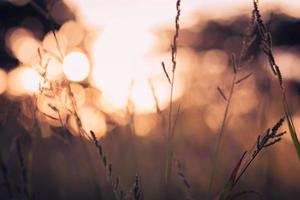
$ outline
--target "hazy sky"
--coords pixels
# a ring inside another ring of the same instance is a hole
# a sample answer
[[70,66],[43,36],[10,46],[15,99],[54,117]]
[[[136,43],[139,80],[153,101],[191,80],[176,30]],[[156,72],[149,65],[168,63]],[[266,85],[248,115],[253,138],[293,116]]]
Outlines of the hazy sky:
[[[151,24],[161,25],[170,24],[175,15],[175,6],[176,0],[112,0],[108,1],[104,0],[64,0],[68,4],[72,6],[75,10],[79,10],[80,15],[87,21],[92,24],[101,24],[101,25],[115,21],[142,21],[146,24],[150,25]],[[222,17],[239,13],[247,13],[250,11],[252,4],[252,0],[182,0],[182,14],[183,26],[188,26],[194,23],[196,20],[195,14],[205,17]],[[262,11],[277,7],[284,8],[285,11],[293,15],[299,15],[300,5],[300,0],[291,0],[287,1],[281,0],[263,0],[260,4]]]

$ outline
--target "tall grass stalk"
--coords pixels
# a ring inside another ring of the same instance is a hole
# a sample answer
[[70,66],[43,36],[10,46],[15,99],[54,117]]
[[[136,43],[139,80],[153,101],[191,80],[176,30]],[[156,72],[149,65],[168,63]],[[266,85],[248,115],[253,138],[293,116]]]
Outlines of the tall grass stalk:
[[262,50],[267,58],[269,62],[270,67],[274,75],[277,79],[281,93],[282,97],[282,101],[283,109],[285,114],[288,127],[298,156],[299,161],[300,159],[300,144],[293,121],[292,114],[291,114],[286,94],[285,87],[283,80],[282,74],[279,67],[276,62],[275,59],[273,52],[273,47],[271,33],[268,31],[266,26],[263,21],[259,11],[258,6],[259,1],[258,0],[254,0],[253,3],[253,8],[254,6],[253,13],[255,14],[255,18],[257,25],[259,33],[261,45],[260,46]]
[[257,137],[257,140],[255,144],[249,151],[245,151],[234,168],[229,179],[226,184],[223,190],[219,196],[217,196],[216,200],[226,200],[233,199],[233,190],[247,170],[262,150],[268,148],[281,141],[283,135],[287,132],[279,132],[279,128],[281,127],[284,122],[285,118],[283,117],[271,128],[267,129],[265,133]]
[[[78,114],[77,109],[77,104],[73,93],[71,89],[71,83],[70,81],[66,79],[65,81],[67,90],[67,93],[71,101],[72,110],[69,110],[74,116],[76,120],[76,123],[78,127],[80,136],[81,137],[85,136],[89,141],[95,145],[95,147],[98,151],[100,158],[105,169],[105,171],[109,184],[111,184],[114,195],[117,200],[122,200],[124,197],[123,190],[120,189],[120,180],[118,176],[114,179],[113,175],[112,164],[108,162],[106,155],[103,152],[102,146],[101,145],[98,141],[95,134],[91,129],[89,133],[87,133],[83,128],[82,122]],[[58,61],[62,62],[64,58],[64,53],[61,48],[56,34],[52,26],[52,31],[59,54],[59,55],[60,56],[56,57]],[[83,147],[88,153],[88,151],[83,142]],[[95,182],[96,186],[98,186],[98,182]],[[49,15],[49,18],[52,19],[51,15]],[[55,108],[54,111],[56,110]]]
[[3,179],[3,181],[0,185],[0,189],[1,187],[5,187],[7,191],[9,199],[14,199],[14,195],[12,187],[9,180],[9,176],[8,169],[6,165],[3,160],[1,153],[0,156],[0,168]]
[[[237,76],[237,72],[235,64],[235,60],[234,56],[232,56],[233,74],[230,90],[228,98],[225,97],[226,101],[226,105],[224,113],[223,118],[218,136],[217,143],[214,155],[213,163],[212,167],[213,166],[209,182],[209,186],[208,191],[209,196],[210,196],[212,192],[212,188],[217,171],[216,172],[219,158],[219,152],[222,145],[222,140],[224,133],[227,121],[228,121],[229,108],[230,108],[232,98],[236,84]],[[221,94],[225,95],[222,93],[221,93]]]
[[[70,81],[66,80],[68,94],[71,100],[72,109],[72,113],[75,117],[77,126],[78,126],[80,135],[81,137],[84,136],[92,143],[93,143],[95,147],[98,151],[102,164],[105,169],[105,171],[109,185],[110,183],[116,200],[123,200],[124,196],[123,190],[121,189],[120,184],[120,178],[118,177],[114,178],[113,173],[112,164],[107,162],[109,162],[106,155],[104,154],[103,149],[96,136],[92,129],[88,134],[83,128],[82,123],[77,111],[77,104],[73,93],[71,89]],[[63,52],[62,52],[56,35],[54,31],[53,32],[54,36],[58,50],[63,60]],[[84,145],[82,147],[86,148]]]
[[[26,161],[23,155],[21,146],[20,139],[18,139],[16,144],[17,146],[17,155],[19,163],[21,170],[21,191],[20,191],[22,196],[26,199],[29,200],[33,199],[32,192],[32,183],[30,183],[29,178],[29,173],[28,175],[29,170],[27,170],[26,163]],[[28,159],[28,164],[31,165],[32,163],[32,159]],[[28,158],[30,158],[32,153],[31,150],[28,154]],[[31,168],[32,170],[32,165]]]
[[173,93],[174,91],[175,73],[177,65],[177,42],[179,35],[179,31],[180,27],[179,22],[181,12],[180,3],[181,5],[181,0],[177,0],[176,4],[176,8],[177,14],[175,18],[175,35],[174,33],[171,49],[172,72],[171,78],[170,78],[163,62],[162,61],[162,66],[165,74],[170,84],[170,88],[169,109],[169,117],[168,115],[169,121],[168,125],[167,144],[167,159],[165,171],[165,183],[168,184],[172,169],[173,154],[174,138],[174,133],[175,131],[173,127],[175,126],[175,122],[173,122]]
[[219,153],[222,146],[222,139],[224,136],[226,125],[231,104],[232,97],[234,93],[236,86],[252,76],[252,72],[251,72],[240,78],[237,77],[241,69],[252,61],[252,56],[249,57],[249,48],[253,43],[255,41],[256,37],[254,33],[254,25],[255,17],[253,11],[251,14],[251,19],[245,31],[242,41],[242,45],[240,54],[237,63],[234,54],[231,57],[231,63],[233,70],[233,76],[231,84],[230,91],[228,97],[223,92],[220,87],[216,87],[220,94],[226,102],[226,104],[222,122],[220,128],[218,135],[217,142],[215,150],[213,157],[213,164],[209,182],[208,191],[208,195],[210,199],[211,198],[214,181],[217,171],[218,161],[219,157]]

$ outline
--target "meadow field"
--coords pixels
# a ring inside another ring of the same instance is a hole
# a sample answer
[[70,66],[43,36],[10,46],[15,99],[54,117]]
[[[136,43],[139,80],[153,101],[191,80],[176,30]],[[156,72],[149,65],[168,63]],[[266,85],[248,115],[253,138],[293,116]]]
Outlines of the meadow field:
[[283,3],[279,0],[239,0],[235,2],[228,0],[195,1],[173,0],[152,1],[132,0],[121,1],[85,0],[0,0],[0,200],[14,200],[117,199],[149,200],[206,199],[222,200],[237,199],[264,199],[269,200],[300,199],[300,69],[298,65],[300,61],[300,3],[296,0]]

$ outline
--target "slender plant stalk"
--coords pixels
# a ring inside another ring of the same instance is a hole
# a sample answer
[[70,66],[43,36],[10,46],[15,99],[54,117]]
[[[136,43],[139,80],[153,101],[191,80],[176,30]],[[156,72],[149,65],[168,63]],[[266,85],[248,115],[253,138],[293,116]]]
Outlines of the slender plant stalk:
[[124,199],[124,195],[123,191],[120,187],[120,181],[119,177],[114,178],[113,173],[112,164],[110,163],[108,163],[107,156],[104,154],[102,145],[100,143],[97,139],[95,133],[92,131],[90,131],[92,138],[91,142],[93,142],[98,151],[99,156],[106,171],[107,178],[109,183],[110,183],[114,194],[116,199],[118,200],[122,200]]
[[8,193],[9,199],[14,199],[14,196],[12,187],[10,183],[9,178],[8,169],[2,158],[2,156],[0,153],[0,169],[4,180],[2,181],[5,181],[1,184],[0,189],[2,185],[4,187],[6,188]]
[[265,55],[268,59],[270,67],[274,75],[277,79],[282,96],[282,101],[284,112],[286,117],[289,130],[290,133],[298,156],[299,161],[300,159],[300,144],[293,121],[292,114],[291,114],[287,99],[284,82],[283,83],[283,78],[279,67],[276,62],[275,59],[273,52],[273,47],[271,33],[268,31],[266,26],[263,21],[259,11],[258,6],[259,1],[258,0],[254,0],[253,3],[253,8],[254,6],[253,12],[255,15],[256,22],[257,24],[260,37],[261,46],[260,46]]
[[235,187],[238,183],[241,178],[245,173],[251,164],[260,153],[262,150],[268,148],[281,141],[283,135],[287,132],[279,132],[279,128],[281,127],[284,122],[285,118],[283,117],[271,128],[267,129],[267,131],[263,134],[258,136],[255,144],[249,151],[245,151],[237,164],[232,172],[230,177],[225,186],[223,189],[222,193],[215,199],[220,200],[227,200],[232,199],[232,193]]
[[[112,164],[108,162],[106,155],[104,155],[102,146],[101,146],[96,137],[95,133],[91,130],[89,135],[83,128],[82,123],[77,111],[77,106],[75,98],[70,85],[70,81],[67,81],[67,86],[68,94],[71,100],[72,110],[73,115],[75,116],[77,125],[79,129],[80,135],[81,136],[86,136],[90,142],[92,142],[98,150],[99,155],[101,159],[103,165],[106,171],[107,179],[108,177],[108,182],[111,184],[114,195],[117,200],[123,200],[124,196],[123,191],[120,187],[120,181],[119,177],[116,177],[114,181],[112,168]],[[61,51],[55,32],[53,30],[53,32],[57,46],[58,49],[63,59],[63,54]]]
[[29,3],[36,11],[42,15],[45,19],[50,20],[52,19],[51,15],[49,13],[45,12],[45,10],[40,7],[35,1],[36,0],[31,0]]
[[[103,149],[100,143],[99,143],[93,130],[90,130],[90,134],[87,133],[83,128],[82,123],[77,111],[77,104],[73,93],[71,89],[70,81],[66,80],[68,94],[71,100],[72,109],[72,114],[75,116],[77,125],[79,129],[80,136],[85,136],[89,139],[88,140],[94,144],[96,149],[98,149],[98,152],[103,165],[106,171],[105,170],[108,180],[108,182],[111,184],[114,195],[117,200],[123,200],[124,196],[124,193],[120,186],[120,181],[119,177],[114,178],[113,175],[112,164],[108,162],[106,155],[103,153]],[[53,31],[53,33],[56,43],[59,52],[62,60],[64,55],[60,47],[59,42],[55,33],[55,31]]]
[[182,165],[179,159],[175,157],[174,159],[174,163],[176,168],[176,173],[179,180],[180,180],[184,187],[185,194],[185,198],[186,200],[190,200],[194,199],[192,197],[191,191],[192,187],[185,173],[185,170],[184,170]]
[[167,144],[167,159],[165,173],[165,183],[168,184],[172,169],[173,151],[174,141],[174,132],[175,132],[173,128],[174,127],[173,122],[173,95],[175,78],[175,74],[177,63],[176,59],[177,55],[177,42],[179,35],[179,28],[180,30],[179,20],[181,12],[180,3],[181,5],[181,0],[177,0],[176,5],[177,14],[175,20],[175,33],[173,37],[173,41],[171,47],[171,53],[172,67],[172,71],[171,80],[165,68],[165,66],[163,62],[162,65],[164,71],[167,78],[170,83],[170,88],[169,109],[169,121],[168,125]]
[[210,178],[209,183],[208,193],[209,195],[210,196],[212,192],[212,188],[214,181],[216,173],[218,162],[219,156],[219,152],[222,145],[222,140],[224,133],[227,121],[232,98],[236,84],[237,74],[235,70],[234,72],[229,95],[227,101],[225,110],[220,130],[218,134],[217,144],[216,147],[214,155],[213,163],[213,167]]
[[247,55],[249,48],[253,43],[255,39],[255,34],[253,37],[254,27],[254,22],[255,18],[254,16],[254,12],[252,12],[252,16],[249,24],[244,35],[242,42],[242,46],[239,58],[237,63],[234,55],[232,55],[231,59],[233,70],[233,77],[229,94],[229,97],[227,98],[219,86],[217,88],[220,94],[227,103],[225,109],[221,126],[218,136],[217,143],[214,155],[213,162],[213,167],[209,181],[208,192],[209,197],[211,197],[212,193],[212,189],[214,181],[216,174],[217,166],[218,164],[219,154],[222,144],[222,140],[224,133],[226,125],[232,98],[236,85],[237,85],[249,78],[252,74],[253,73],[248,73],[248,74],[238,79],[238,74],[244,65],[247,65],[247,63],[251,62],[252,58],[247,58]]
[[[32,193],[31,186],[29,182],[29,177],[28,173],[29,171],[27,170],[26,163],[25,159],[22,153],[21,142],[20,144],[20,139],[18,139],[16,145],[17,143],[17,155],[21,170],[21,194],[25,196],[23,197],[28,200],[32,199]],[[31,153],[31,151],[28,155],[29,158]],[[33,160],[29,160],[30,163]]]
[[133,195],[133,200],[142,200],[142,195],[144,194],[142,194],[140,177],[137,175],[136,174],[135,179],[134,186],[132,190],[134,191],[132,191]]

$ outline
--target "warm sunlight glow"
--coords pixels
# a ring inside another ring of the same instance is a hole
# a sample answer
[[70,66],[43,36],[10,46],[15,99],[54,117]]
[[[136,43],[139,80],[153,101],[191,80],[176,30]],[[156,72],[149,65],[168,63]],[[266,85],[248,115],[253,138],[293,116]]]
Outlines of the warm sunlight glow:
[[132,91],[131,99],[134,105],[134,111],[138,113],[141,113],[156,112],[155,100],[151,90],[151,88],[149,84],[146,80],[142,80],[138,82],[137,81],[134,85]]
[[298,81],[300,80],[300,71],[298,65],[298,64],[300,61],[299,55],[297,50],[295,49],[276,49],[274,52],[277,59],[278,64],[281,68],[280,67],[283,77],[287,79],[290,79]]
[[39,87],[42,82],[43,79],[42,78],[33,68],[28,67],[26,68],[22,71],[20,79],[21,85],[23,85],[24,90],[28,93],[34,93],[39,91]]
[[15,57],[23,63],[28,64],[33,64],[37,61],[38,55],[38,49],[40,45],[40,42],[34,37],[32,32],[26,29],[22,28],[19,28],[15,29],[10,29],[6,35],[6,44],[11,50]]
[[[83,87],[79,84],[75,83],[71,83],[70,85],[71,91],[75,101],[74,103],[75,103],[77,107],[81,107],[84,104],[85,100],[85,91]],[[73,110],[73,104],[72,100],[70,96],[70,92],[68,88],[67,87],[63,89],[61,93],[61,97],[60,101],[64,104],[67,109],[72,110]]]
[[159,200],[176,198],[227,200],[244,195],[240,200],[261,198],[276,199],[300,199],[300,65],[300,0],[88,0],[0,0],[0,199],[39,199],[43,200],[68,199],[155,199]]
[[62,63],[57,60],[58,59],[51,57],[53,56],[49,56],[47,65],[46,70],[47,70],[46,75],[48,80],[53,81],[59,80],[63,78],[64,73],[63,72]]
[[88,77],[90,65],[89,67],[89,61],[85,54],[75,51],[77,52],[72,52],[65,56],[63,63],[63,71],[67,78],[72,81],[76,81],[78,82],[82,81]]
[[66,110],[59,99],[54,97],[48,97],[43,95],[39,95],[37,96],[37,100],[36,102],[38,110],[40,113],[40,120],[44,121],[53,126],[57,127],[62,126],[62,123],[65,123],[66,117]]
[[[54,55],[58,58],[60,58],[65,54],[67,47],[67,41],[66,36],[56,31],[54,32],[50,31],[45,36],[42,42],[42,47],[43,47],[45,51],[49,52],[49,53]],[[55,33],[55,36],[54,34]]]
[[[116,21],[120,20],[139,19],[140,23],[150,27],[165,25],[169,25],[173,19],[175,14],[174,6],[175,2],[174,0],[153,0],[149,1],[133,0],[122,1],[116,0],[104,1],[106,0],[65,0],[63,1],[75,11],[76,19],[85,24],[92,26],[112,24]],[[197,19],[191,14],[191,11],[195,11],[201,5],[200,1],[187,1],[182,4],[182,9],[186,14],[182,16],[183,22],[184,20],[183,26],[189,25]]]
[[[134,111],[137,113],[153,113],[157,112],[157,104],[160,109],[163,109],[167,107],[169,103],[169,89],[170,91],[169,85],[167,82],[159,81],[150,81],[152,82],[145,80],[137,80],[133,86],[132,90],[131,99],[134,105]],[[174,98],[175,100],[178,96],[177,90],[176,89],[176,95],[175,93]]]
[[136,135],[142,137],[143,137],[147,136],[152,129],[156,126],[159,120],[157,115],[149,115],[145,116],[141,115],[142,116],[135,116],[133,121],[134,125],[134,130]]
[[92,83],[102,92],[106,100],[112,104],[111,106],[119,109],[123,109],[126,107],[132,85],[136,77],[144,76],[145,63],[144,59],[145,55],[151,48],[154,40],[147,30],[139,29],[135,28],[135,24],[124,24],[116,24],[105,27],[104,31],[95,42],[94,47],[93,56],[95,64],[92,75]]
[[42,78],[33,68],[29,67],[18,67],[10,72],[8,75],[8,92],[10,95],[17,96],[21,96],[26,94],[30,94],[34,93],[39,92],[39,87],[42,82]]
[[7,85],[7,75],[6,71],[0,68],[0,95],[6,91]]
[[99,90],[95,88],[91,87],[87,87],[89,88],[85,88],[84,93],[85,91],[85,100],[84,104],[86,105],[90,105],[95,106],[95,107],[100,108],[100,102],[101,94]]
[[[104,115],[97,109],[93,107],[89,106],[84,106],[78,109],[78,114],[82,124],[82,127],[87,134],[90,134],[91,129],[95,133],[97,138],[99,138],[105,135],[107,129]],[[76,120],[75,116],[71,116],[68,123],[69,128],[72,134],[77,135],[79,135],[79,130],[77,122],[76,124]]]
[[99,104],[102,111],[109,114],[117,113],[126,108],[128,100],[128,98],[126,94],[125,94],[126,92],[122,93],[124,94],[112,93],[110,94],[113,96],[108,96],[108,94],[104,95],[101,96],[99,100]]
[[74,47],[78,45],[82,42],[84,38],[84,34],[85,34],[83,29],[81,25],[78,23],[74,21],[69,21],[62,25],[62,26],[59,31],[60,33],[64,35],[67,41],[68,46],[70,47]]
[[225,52],[224,52],[220,50],[208,50],[203,56],[203,68],[205,68],[209,74],[219,74],[225,71],[228,60],[228,57]]

